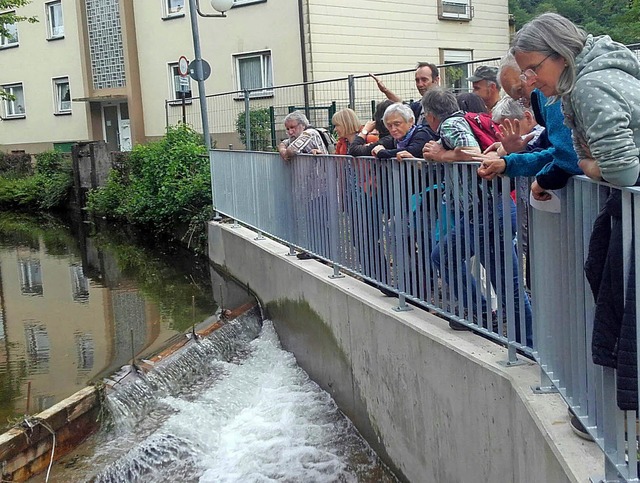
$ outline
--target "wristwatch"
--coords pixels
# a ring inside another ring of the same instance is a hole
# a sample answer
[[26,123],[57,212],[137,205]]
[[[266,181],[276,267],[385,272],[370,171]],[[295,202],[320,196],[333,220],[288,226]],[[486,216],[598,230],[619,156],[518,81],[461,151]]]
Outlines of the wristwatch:
[[366,129],[362,129],[359,134],[360,134],[366,138],[366,137],[369,133]]

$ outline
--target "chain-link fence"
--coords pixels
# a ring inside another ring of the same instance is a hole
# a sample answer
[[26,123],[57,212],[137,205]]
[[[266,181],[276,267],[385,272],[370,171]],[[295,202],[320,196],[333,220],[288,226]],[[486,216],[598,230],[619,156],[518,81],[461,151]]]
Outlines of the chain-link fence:
[[[228,92],[207,96],[207,107],[210,130],[215,147],[265,151],[273,151],[279,142],[286,137],[283,122],[285,115],[297,109],[305,113],[313,126],[332,129],[331,118],[336,111],[349,107],[355,111],[363,122],[372,119],[376,104],[386,99],[370,75],[362,74],[322,81],[287,85],[261,89]],[[459,92],[470,90],[470,83],[466,80],[479,65],[498,65],[498,57],[468,62],[438,65],[441,85]],[[421,99],[414,81],[415,68],[405,70],[375,74],[388,89],[407,102]],[[199,101],[195,98],[186,100],[184,105],[179,101],[166,101],[166,120],[167,126],[184,122],[202,133],[202,125]]]

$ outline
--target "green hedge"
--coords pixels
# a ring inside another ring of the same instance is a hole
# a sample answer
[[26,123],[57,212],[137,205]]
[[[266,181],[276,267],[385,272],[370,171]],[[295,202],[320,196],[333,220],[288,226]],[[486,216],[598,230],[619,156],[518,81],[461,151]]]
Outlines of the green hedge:
[[36,163],[35,170],[32,174],[24,168],[24,163],[20,162],[11,169],[5,170],[0,177],[0,209],[23,209],[33,211],[56,209],[63,206],[68,202],[73,182],[71,160],[62,154],[52,151],[36,154]]

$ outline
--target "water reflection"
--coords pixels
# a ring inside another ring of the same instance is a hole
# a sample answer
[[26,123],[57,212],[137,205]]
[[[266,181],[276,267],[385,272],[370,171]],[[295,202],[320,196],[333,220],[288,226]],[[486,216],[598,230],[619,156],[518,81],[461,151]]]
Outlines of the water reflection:
[[98,230],[87,224],[69,224],[56,219],[38,219],[10,214],[0,214],[0,422],[41,411],[81,389],[89,382],[112,372],[135,357],[146,357],[164,347],[169,339],[178,337],[194,323],[199,323],[217,311],[208,266],[173,249],[153,250],[131,243],[131,236],[107,230]]

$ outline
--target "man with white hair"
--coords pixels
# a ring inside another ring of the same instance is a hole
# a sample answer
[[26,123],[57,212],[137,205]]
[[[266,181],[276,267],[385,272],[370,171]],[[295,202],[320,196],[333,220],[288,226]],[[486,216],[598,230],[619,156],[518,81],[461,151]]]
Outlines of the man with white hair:
[[310,124],[306,116],[300,111],[294,111],[285,116],[284,123],[288,138],[280,143],[278,147],[278,151],[283,159],[289,161],[297,154],[301,153],[314,154],[329,154],[320,135],[316,129],[310,128]]

